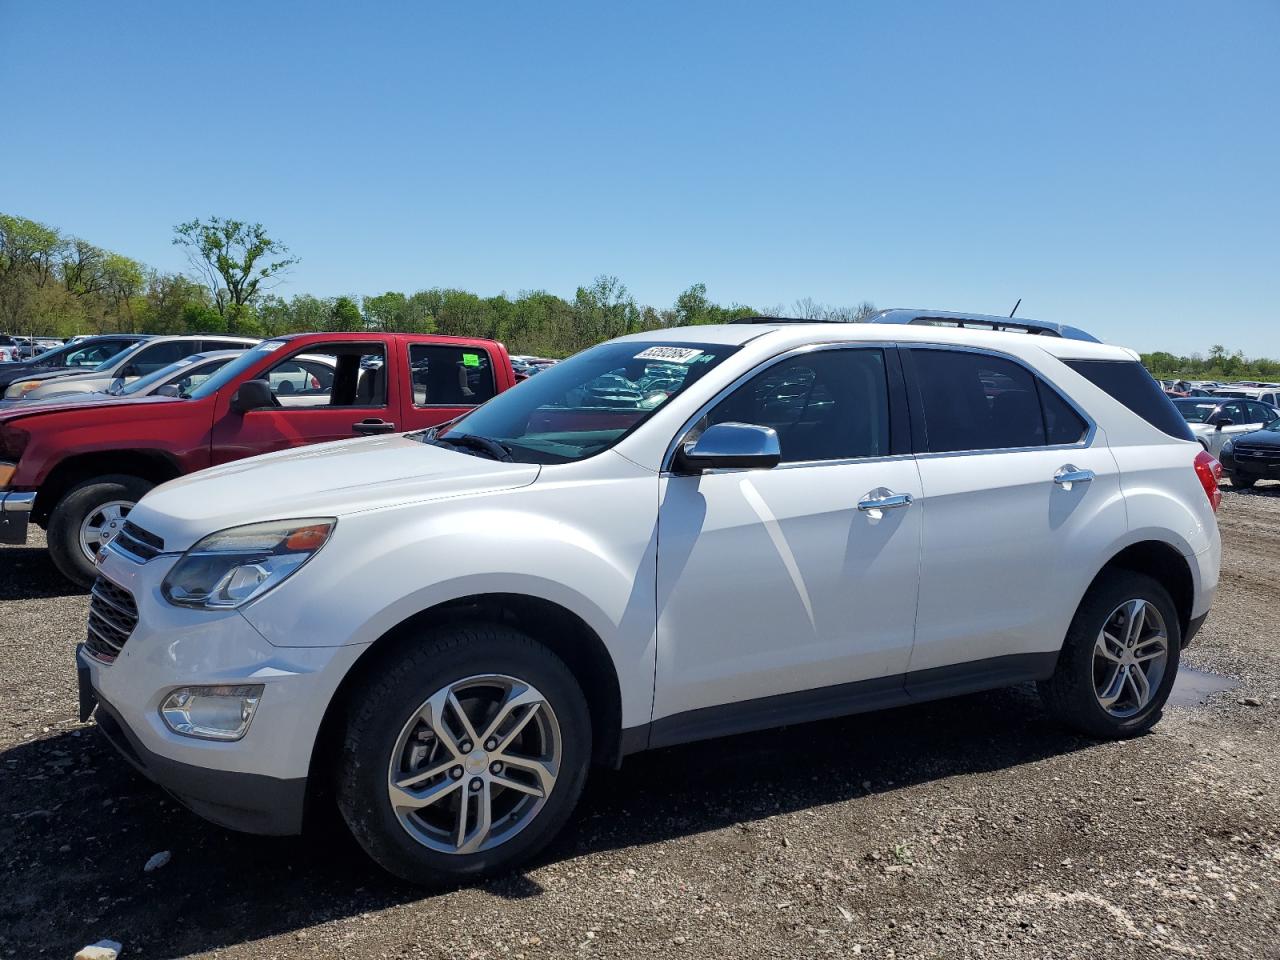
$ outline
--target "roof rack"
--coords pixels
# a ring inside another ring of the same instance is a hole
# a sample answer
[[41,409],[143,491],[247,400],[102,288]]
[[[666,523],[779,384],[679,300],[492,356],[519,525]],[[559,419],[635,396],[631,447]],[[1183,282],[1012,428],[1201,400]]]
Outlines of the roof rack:
[[[1028,319],[964,313],[902,309],[890,309],[881,311],[867,319],[868,323],[937,326],[967,329],[975,329],[1049,336],[1092,342],[1102,342],[1083,330],[1068,325]],[[736,324],[794,324],[817,323],[849,323],[855,321],[839,320],[825,320],[783,317],[751,316],[730,321]]]
[[871,323],[921,325],[1023,333],[1031,335],[1043,335],[1090,342],[1102,342],[1085,331],[1069,325],[1023,318],[1014,318],[986,315],[949,312],[900,309],[891,309],[880,312],[867,320]]

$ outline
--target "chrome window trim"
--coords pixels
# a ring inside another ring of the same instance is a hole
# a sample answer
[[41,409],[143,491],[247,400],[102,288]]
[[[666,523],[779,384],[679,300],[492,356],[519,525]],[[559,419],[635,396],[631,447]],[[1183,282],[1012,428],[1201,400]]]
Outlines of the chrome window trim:
[[[752,378],[779,363],[797,356],[825,350],[872,349],[883,352],[897,347],[896,341],[849,341],[833,340],[813,343],[793,348],[759,363],[716,393],[710,400],[705,403],[682,425],[668,445],[659,470],[659,476],[685,476],[672,471],[673,459],[678,448],[696,423],[723,399]],[[838,460],[816,460],[783,462],[770,469],[774,470],[807,466],[874,462],[910,458],[912,454],[899,454],[879,457],[845,458]],[[722,468],[702,471],[703,475],[724,472],[739,472],[742,468]],[[886,366],[886,382],[891,394],[892,388],[888,381],[888,371]]]
[[1083,438],[1075,443],[1013,447],[981,448],[968,450],[946,451],[925,451],[914,454],[919,459],[935,459],[941,457],[968,456],[1016,453],[1049,450],[1076,450],[1091,448],[1098,432],[1096,421],[1067,393],[1040,370],[1018,357],[998,350],[970,345],[921,343],[898,344],[902,350],[942,350],[983,355],[1010,361],[1023,368],[1033,377],[1039,380],[1052,389],[1085,421],[1087,428]]

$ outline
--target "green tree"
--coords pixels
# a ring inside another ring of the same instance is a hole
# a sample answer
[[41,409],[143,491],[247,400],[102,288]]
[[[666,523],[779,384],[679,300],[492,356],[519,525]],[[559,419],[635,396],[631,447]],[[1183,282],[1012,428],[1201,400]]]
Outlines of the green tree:
[[330,320],[329,329],[336,331],[358,331],[364,328],[364,319],[359,308],[351,297],[341,296],[334,301],[330,310]]
[[278,281],[299,259],[288,256],[288,247],[268,235],[262,224],[210,216],[207,221],[194,220],[175,226],[173,243],[184,248],[193,267],[202,275],[209,286],[216,308],[227,320],[228,332],[235,332],[241,322],[249,317],[244,307],[251,306],[265,286]]

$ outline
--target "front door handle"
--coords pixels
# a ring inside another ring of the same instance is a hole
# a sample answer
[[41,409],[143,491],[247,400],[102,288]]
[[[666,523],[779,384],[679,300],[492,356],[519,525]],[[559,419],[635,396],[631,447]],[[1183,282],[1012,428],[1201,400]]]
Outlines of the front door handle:
[[858,502],[857,506],[859,511],[869,514],[873,519],[877,519],[883,515],[883,510],[909,507],[913,502],[913,497],[910,493],[896,494],[887,491],[873,491]]
[[368,418],[352,425],[353,432],[360,435],[386,434],[395,432],[396,427],[394,423],[375,418]]
[[1062,486],[1066,490],[1070,490],[1075,483],[1085,484],[1090,483],[1095,477],[1093,470],[1077,468],[1073,465],[1069,464],[1060,468],[1055,474],[1053,479],[1055,484]]

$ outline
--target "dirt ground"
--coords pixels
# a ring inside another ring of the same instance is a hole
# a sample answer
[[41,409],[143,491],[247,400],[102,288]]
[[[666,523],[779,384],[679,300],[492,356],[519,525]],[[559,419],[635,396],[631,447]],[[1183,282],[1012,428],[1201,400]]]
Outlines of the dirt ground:
[[[728,957],[1280,957],[1280,485],[1265,483],[1252,492],[1227,492],[1220,517],[1225,546],[1222,588],[1209,623],[1185,656],[1188,663],[1239,682],[1199,703],[1185,690],[1152,734],[1130,742],[1099,744],[1065,733],[1042,716],[1032,690],[1018,689],[672,749],[629,759],[620,772],[596,772],[574,821],[541,860],[520,876],[444,894],[428,895],[381,875],[339,830],[285,841],[241,836],[205,824],[128,770],[91,727],[77,723],[72,650],[83,634],[87,599],[58,578],[40,546],[0,548],[0,958],[71,957],[79,947],[105,937],[124,942],[124,957],[349,957],[353,958]],[[163,850],[173,855],[166,867],[144,873],[147,858]]]

